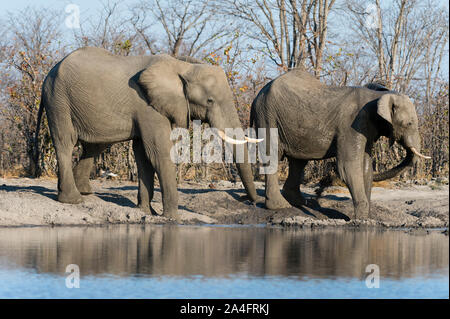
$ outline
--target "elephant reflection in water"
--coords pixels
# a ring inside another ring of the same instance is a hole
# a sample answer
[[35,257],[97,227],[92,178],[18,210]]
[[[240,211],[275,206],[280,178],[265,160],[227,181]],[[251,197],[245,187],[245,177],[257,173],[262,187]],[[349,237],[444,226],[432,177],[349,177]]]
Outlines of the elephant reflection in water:
[[97,228],[47,228],[3,229],[0,233],[0,258],[20,266],[36,268],[43,273],[64,273],[67,264],[77,264],[85,276],[106,273],[121,275],[143,274],[154,275],[176,275],[181,276],[200,275],[217,277],[245,273],[250,275],[297,276],[323,277],[340,276],[360,278],[365,275],[365,268],[368,263],[379,264],[383,269],[383,273],[395,278],[427,273],[448,267],[448,242],[443,235],[437,232],[424,236],[412,236],[403,232],[385,232],[373,231],[350,232],[346,230],[287,230],[266,228],[236,228],[129,226],[128,225]]

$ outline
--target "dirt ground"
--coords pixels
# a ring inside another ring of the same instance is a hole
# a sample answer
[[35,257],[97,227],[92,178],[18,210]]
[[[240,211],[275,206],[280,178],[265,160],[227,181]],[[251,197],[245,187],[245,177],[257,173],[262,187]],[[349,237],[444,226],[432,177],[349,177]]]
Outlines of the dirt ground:
[[[365,226],[417,228],[447,228],[449,219],[449,190],[448,183],[435,182],[425,185],[386,183],[384,188],[374,187],[372,193],[372,215],[370,220],[348,220],[353,210],[350,196],[346,187],[329,187],[317,201],[313,187],[302,186],[302,191],[308,200],[307,206],[276,211],[265,210],[263,202],[264,190],[264,183],[256,183],[260,198],[255,205],[245,199],[242,184],[222,181],[216,183],[196,183],[186,182],[179,185],[179,210],[182,224],[271,224],[283,226],[317,227],[330,226],[358,227]],[[56,179],[0,178],[0,226],[83,225],[99,225],[115,223],[141,223],[164,224],[177,222],[161,216],[147,214],[136,208],[137,188],[136,183],[110,180],[95,180],[91,183],[96,194],[84,196],[85,202],[77,205],[57,203]],[[162,213],[161,194],[157,185],[151,207],[158,213]]]

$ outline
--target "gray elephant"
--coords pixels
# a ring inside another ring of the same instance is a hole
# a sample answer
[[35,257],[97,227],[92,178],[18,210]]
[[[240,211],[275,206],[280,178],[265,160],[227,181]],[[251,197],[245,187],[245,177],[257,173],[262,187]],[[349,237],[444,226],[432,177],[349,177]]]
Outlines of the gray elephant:
[[[276,173],[267,175],[265,185],[265,206],[270,209],[278,209],[305,204],[299,188],[304,176],[304,168],[308,161],[336,157],[339,174],[350,190],[354,207],[354,218],[366,218],[370,216],[370,201],[372,181],[392,178],[414,164],[419,157],[428,158],[420,153],[420,140],[417,115],[413,104],[407,96],[390,91],[377,84],[370,85],[366,88],[360,87],[333,87],[325,85],[305,71],[295,69],[277,78],[266,85],[259,93],[252,104],[250,123],[256,128],[278,128],[278,151],[280,159],[287,156],[289,163],[289,173],[281,194]],[[373,144],[381,136],[386,136],[399,143],[406,149],[407,155],[399,165],[385,172],[373,174],[371,153]],[[271,137],[266,133],[268,146]]]
[[[111,144],[133,139],[133,148],[137,164],[139,181],[138,206],[145,210],[150,210],[150,202],[153,196],[155,171],[158,176],[162,192],[163,214],[169,217],[177,217],[178,197],[176,182],[175,166],[170,157],[171,142],[170,135],[172,127],[188,128],[190,119],[197,119],[208,122],[212,127],[219,129],[219,135],[228,143],[246,143],[242,140],[236,140],[225,135],[223,129],[241,127],[237,112],[234,105],[232,93],[228,85],[225,73],[221,68],[205,64],[191,58],[176,58],[166,55],[142,56],[116,56],[103,49],[91,47],[85,47],[72,52],[56,65],[48,74],[43,84],[41,105],[38,118],[39,125],[44,107],[47,114],[49,126],[58,162],[58,201],[65,203],[79,203],[83,200],[81,194],[91,194],[92,190],[89,184],[89,177],[93,163],[93,158]],[[249,198],[254,201],[257,197],[250,165],[246,158],[244,163],[237,164],[238,171]],[[83,151],[80,161],[72,170],[72,150],[77,141],[81,143]],[[40,133],[38,125],[36,136]]]

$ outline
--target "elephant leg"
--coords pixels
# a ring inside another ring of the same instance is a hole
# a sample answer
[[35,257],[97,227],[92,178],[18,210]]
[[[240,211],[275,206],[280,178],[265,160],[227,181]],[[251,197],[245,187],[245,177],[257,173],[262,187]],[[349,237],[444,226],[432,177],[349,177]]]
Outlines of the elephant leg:
[[56,115],[49,112],[50,129],[55,149],[58,166],[58,202],[75,204],[83,202],[82,197],[76,186],[72,168],[72,155],[73,149],[77,141],[77,137],[70,118],[58,114]]
[[[277,209],[290,208],[291,206],[281,194],[278,179],[278,172],[276,169],[274,173],[269,173],[265,174],[265,205],[267,209],[275,210]],[[277,145],[279,146],[277,150],[271,150],[271,144],[270,127],[277,127],[274,123],[267,122],[263,122],[263,125],[266,129],[265,141],[266,149],[266,155],[271,154],[271,151],[275,151],[278,152],[276,158],[277,162],[282,156],[282,151],[279,144]],[[257,124],[262,122],[257,120]]]
[[371,194],[372,185],[373,181],[373,173],[372,160],[371,156],[367,153],[365,153],[364,158],[364,180],[366,196],[369,202],[369,206],[370,206]]
[[175,165],[172,161],[170,155],[170,150],[173,145],[170,140],[170,132],[171,128],[169,122],[158,122],[146,115],[143,114],[139,119],[144,122],[139,122],[139,126],[141,135],[142,142],[146,157],[150,161],[158,177],[161,189],[163,208],[163,214],[167,217],[179,220],[178,211],[178,197],[176,177],[176,170]]
[[363,171],[363,160],[346,160],[338,159],[338,169],[341,177],[344,181],[348,187],[352,197],[354,208],[354,214],[353,219],[365,219],[369,217],[369,201],[366,194],[365,181]]
[[138,207],[142,210],[147,212],[151,212],[151,200],[153,199],[154,191],[154,179],[155,171],[152,165],[146,156],[145,149],[143,143],[139,140],[133,140],[133,149],[136,161],[138,172],[138,178],[139,182],[138,191]]
[[152,161],[155,170],[160,184],[162,196],[163,209],[163,213],[166,217],[173,218],[179,220],[178,211],[178,196],[176,178],[176,169],[174,163],[172,162],[169,153],[165,156],[159,156]]
[[301,206],[306,204],[306,200],[303,196],[300,191],[300,185],[303,181],[304,177],[304,169],[308,161],[293,158],[289,156],[289,170],[288,177],[284,185],[282,190],[282,194],[289,203],[294,206]]
[[169,153],[167,156],[161,157],[156,159],[154,167],[159,180],[162,196],[163,209],[163,213],[166,217],[178,219],[178,196],[176,180],[176,169],[174,163],[171,161]]
[[265,185],[265,205],[267,209],[273,210],[286,208],[290,208],[291,206],[281,194],[278,182],[278,178],[277,173],[272,174],[268,174],[264,177],[266,178]]
[[106,149],[108,145],[100,144],[94,144],[82,143],[83,150],[82,155],[79,161],[73,170],[75,181],[76,186],[80,193],[83,195],[93,194],[92,189],[89,180],[90,174],[92,170],[94,159],[94,157],[101,153]]

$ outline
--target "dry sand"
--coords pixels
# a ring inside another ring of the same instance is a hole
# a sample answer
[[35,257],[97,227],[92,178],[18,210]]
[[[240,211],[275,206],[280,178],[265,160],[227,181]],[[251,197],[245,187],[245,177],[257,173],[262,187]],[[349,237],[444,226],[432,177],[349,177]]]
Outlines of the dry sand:
[[[346,187],[332,187],[327,189],[319,200],[315,201],[314,188],[303,186],[302,190],[309,202],[307,207],[270,211],[263,208],[263,183],[256,183],[260,197],[256,205],[252,204],[243,197],[245,193],[240,183],[221,181],[216,183],[194,183],[186,182],[179,185],[179,209],[182,224],[264,224],[268,223],[283,226],[317,227],[330,226],[359,227],[366,226],[420,228],[447,228],[449,219],[449,185],[437,184],[421,185],[408,184],[400,187],[391,182],[387,188],[374,187],[372,193],[372,215],[370,220],[348,220],[353,210],[350,196]],[[0,178],[0,226],[83,225],[98,225],[120,223],[144,223],[163,224],[176,222],[165,217],[146,214],[135,207],[137,194],[137,184],[131,182],[104,180],[94,180],[92,183],[95,194],[84,197],[84,203],[76,205],[57,203],[56,179]],[[159,214],[162,210],[160,189],[157,185],[152,206]]]

